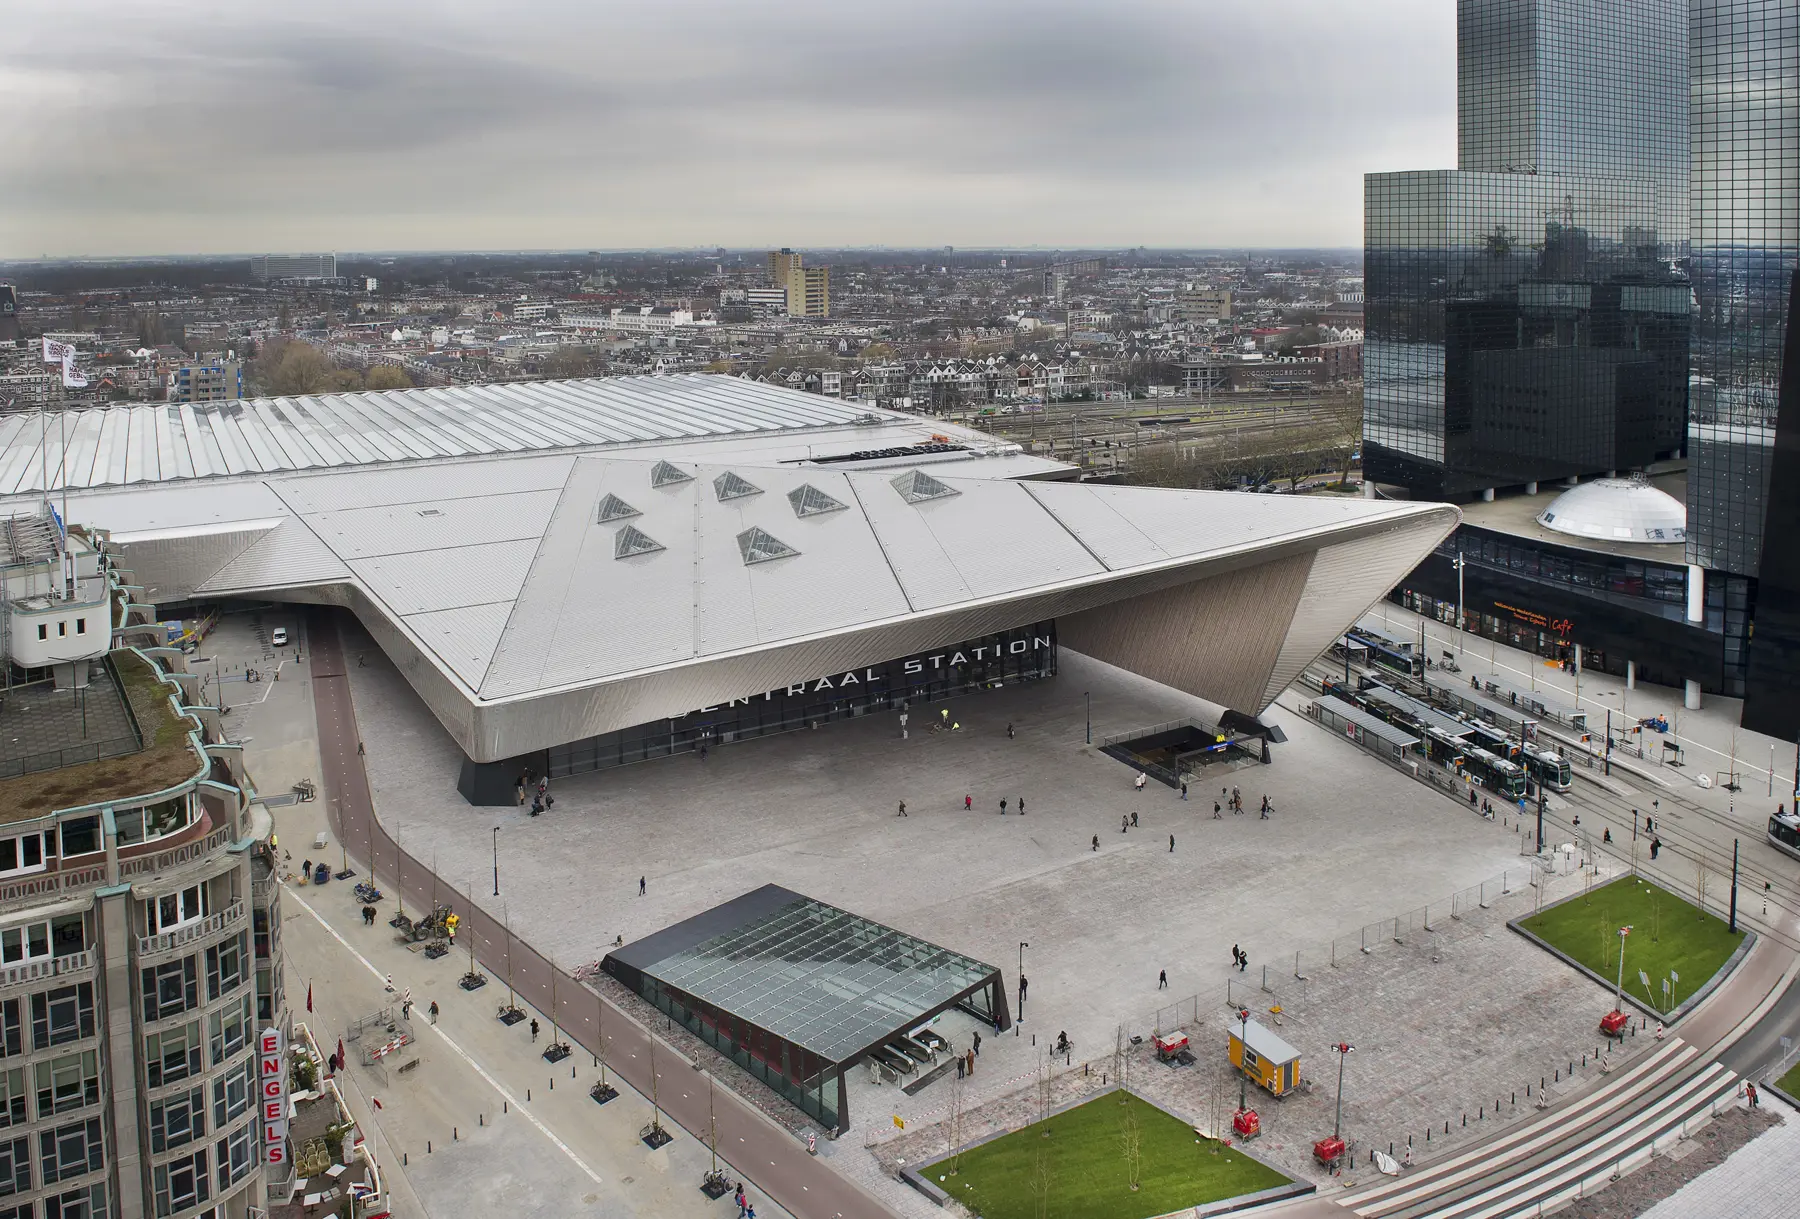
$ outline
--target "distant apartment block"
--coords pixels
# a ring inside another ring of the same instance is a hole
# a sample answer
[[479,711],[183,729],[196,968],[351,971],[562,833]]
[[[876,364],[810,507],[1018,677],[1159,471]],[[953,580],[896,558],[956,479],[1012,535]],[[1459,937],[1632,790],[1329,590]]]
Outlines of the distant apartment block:
[[235,359],[209,363],[184,364],[172,370],[169,376],[168,401],[186,403],[238,400],[243,397],[243,376],[241,363]]
[[824,318],[829,316],[829,267],[805,267],[800,253],[787,248],[769,252],[769,271],[772,284],[785,291],[787,316]]
[[1185,322],[1204,321],[1225,321],[1231,318],[1231,294],[1229,290],[1205,288],[1190,288],[1181,292],[1177,300],[1176,309],[1178,319]]
[[287,255],[267,254],[251,257],[251,272],[253,277],[261,281],[296,279],[331,279],[337,276],[335,253]]
[[0,283],[0,343],[15,343],[19,337],[18,305],[16,285]]

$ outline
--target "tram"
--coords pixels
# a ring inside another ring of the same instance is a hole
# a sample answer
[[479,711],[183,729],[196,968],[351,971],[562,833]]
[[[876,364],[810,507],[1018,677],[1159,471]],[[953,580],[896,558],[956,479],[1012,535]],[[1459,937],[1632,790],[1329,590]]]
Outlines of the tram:
[[1519,760],[1534,781],[1547,789],[1559,792],[1567,792],[1573,783],[1570,763],[1567,758],[1552,750],[1529,744],[1522,750]]
[[1800,808],[1793,812],[1786,812],[1770,817],[1767,833],[1767,839],[1772,846],[1790,856],[1800,859]]
[[1506,733],[1503,729],[1483,721],[1470,721],[1469,726],[1473,743],[1486,750],[1508,760],[1517,760],[1520,749],[1519,741]]
[[1478,748],[1470,748],[1463,755],[1463,768],[1479,785],[1511,801],[1521,800],[1526,794],[1526,773],[1520,766]]
[[1346,633],[1344,638],[1346,647],[1365,651],[1371,664],[1413,678],[1422,676],[1424,669],[1422,657],[1415,653],[1412,645],[1395,639],[1371,628],[1359,624]]

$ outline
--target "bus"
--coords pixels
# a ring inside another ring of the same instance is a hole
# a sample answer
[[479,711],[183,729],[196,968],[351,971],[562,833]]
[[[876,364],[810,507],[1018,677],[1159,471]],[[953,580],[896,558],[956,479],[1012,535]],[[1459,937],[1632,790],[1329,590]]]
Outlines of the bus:
[[1470,748],[1464,752],[1463,768],[1478,784],[1510,801],[1516,802],[1526,796],[1526,773],[1518,765],[1478,748]]
[[1533,745],[1525,747],[1519,760],[1534,781],[1547,789],[1559,792],[1567,792],[1571,786],[1572,775],[1569,760],[1553,750]]
[[1781,813],[1771,817],[1768,827],[1767,836],[1769,843],[1777,849],[1795,858],[1800,858],[1800,808],[1793,812]]

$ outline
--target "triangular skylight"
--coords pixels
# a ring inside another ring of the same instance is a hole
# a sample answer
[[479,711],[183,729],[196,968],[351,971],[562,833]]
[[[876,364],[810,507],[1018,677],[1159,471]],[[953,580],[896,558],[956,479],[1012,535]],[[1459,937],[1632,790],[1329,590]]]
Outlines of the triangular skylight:
[[760,494],[760,489],[733,472],[728,471],[716,477],[713,483],[718,498],[721,502],[743,497]]
[[846,505],[838,501],[810,484],[803,484],[789,492],[788,497],[797,517],[805,517],[845,510]]
[[852,418],[849,422],[856,426],[880,426],[888,422],[887,418],[870,412],[864,412]]
[[759,528],[754,527],[737,535],[737,541],[745,564],[749,565],[797,555],[801,553]]
[[659,487],[691,481],[694,476],[665,461],[658,461],[652,469],[651,474],[652,487]]
[[911,470],[892,479],[891,483],[908,503],[917,503],[959,495],[960,493],[919,470]]
[[598,505],[598,523],[603,524],[640,515],[639,511],[615,495],[608,492]]
[[633,526],[627,525],[616,532],[615,539],[615,559],[620,559],[657,552],[665,549],[662,545]]

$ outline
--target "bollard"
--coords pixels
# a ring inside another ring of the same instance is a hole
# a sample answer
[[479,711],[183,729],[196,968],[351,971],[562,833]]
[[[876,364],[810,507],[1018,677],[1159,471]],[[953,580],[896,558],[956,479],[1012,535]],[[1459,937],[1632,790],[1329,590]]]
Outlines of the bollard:
[[1394,1143],[1390,1140],[1388,1155],[1392,1158],[1394,1154],[1395,1147]]
[[554,1077],[551,1077],[549,1081],[549,1089],[554,1091]]
[[428,1140],[427,1147],[427,1153],[430,1154],[432,1153],[432,1144],[430,1140]]
[[1588,1060],[1588,1056],[1584,1054],[1581,1064],[1584,1069],[1586,1068]]
[[503,1100],[503,1114],[509,1112],[509,1103]]
[[1554,1074],[1555,1081],[1560,1083],[1560,1076],[1561,1072],[1559,1068]]
[[572,1067],[571,1070],[571,1078],[576,1078],[576,1068]]
[[1448,1135],[1450,1131],[1450,1125],[1447,1120],[1444,1125],[1444,1131],[1445,1135]]
[[1461,1126],[1466,1129],[1466,1111],[1462,1116],[1461,1122]]
[[529,1102],[532,1098],[531,1089],[528,1088],[527,1093],[527,1101]]
[[403,1167],[408,1166],[409,1159],[407,1153],[403,1151]]
[[453,1141],[459,1141],[459,1132],[457,1127],[453,1126]]
[[1428,1144],[1431,1142],[1432,1136],[1432,1132],[1429,1128],[1426,1132],[1426,1140]]
[[478,1114],[478,1126],[485,1126],[485,1114]]
[[1511,1094],[1511,1098],[1509,1104],[1516,1106],[1517,1093],[1515,1089]]

